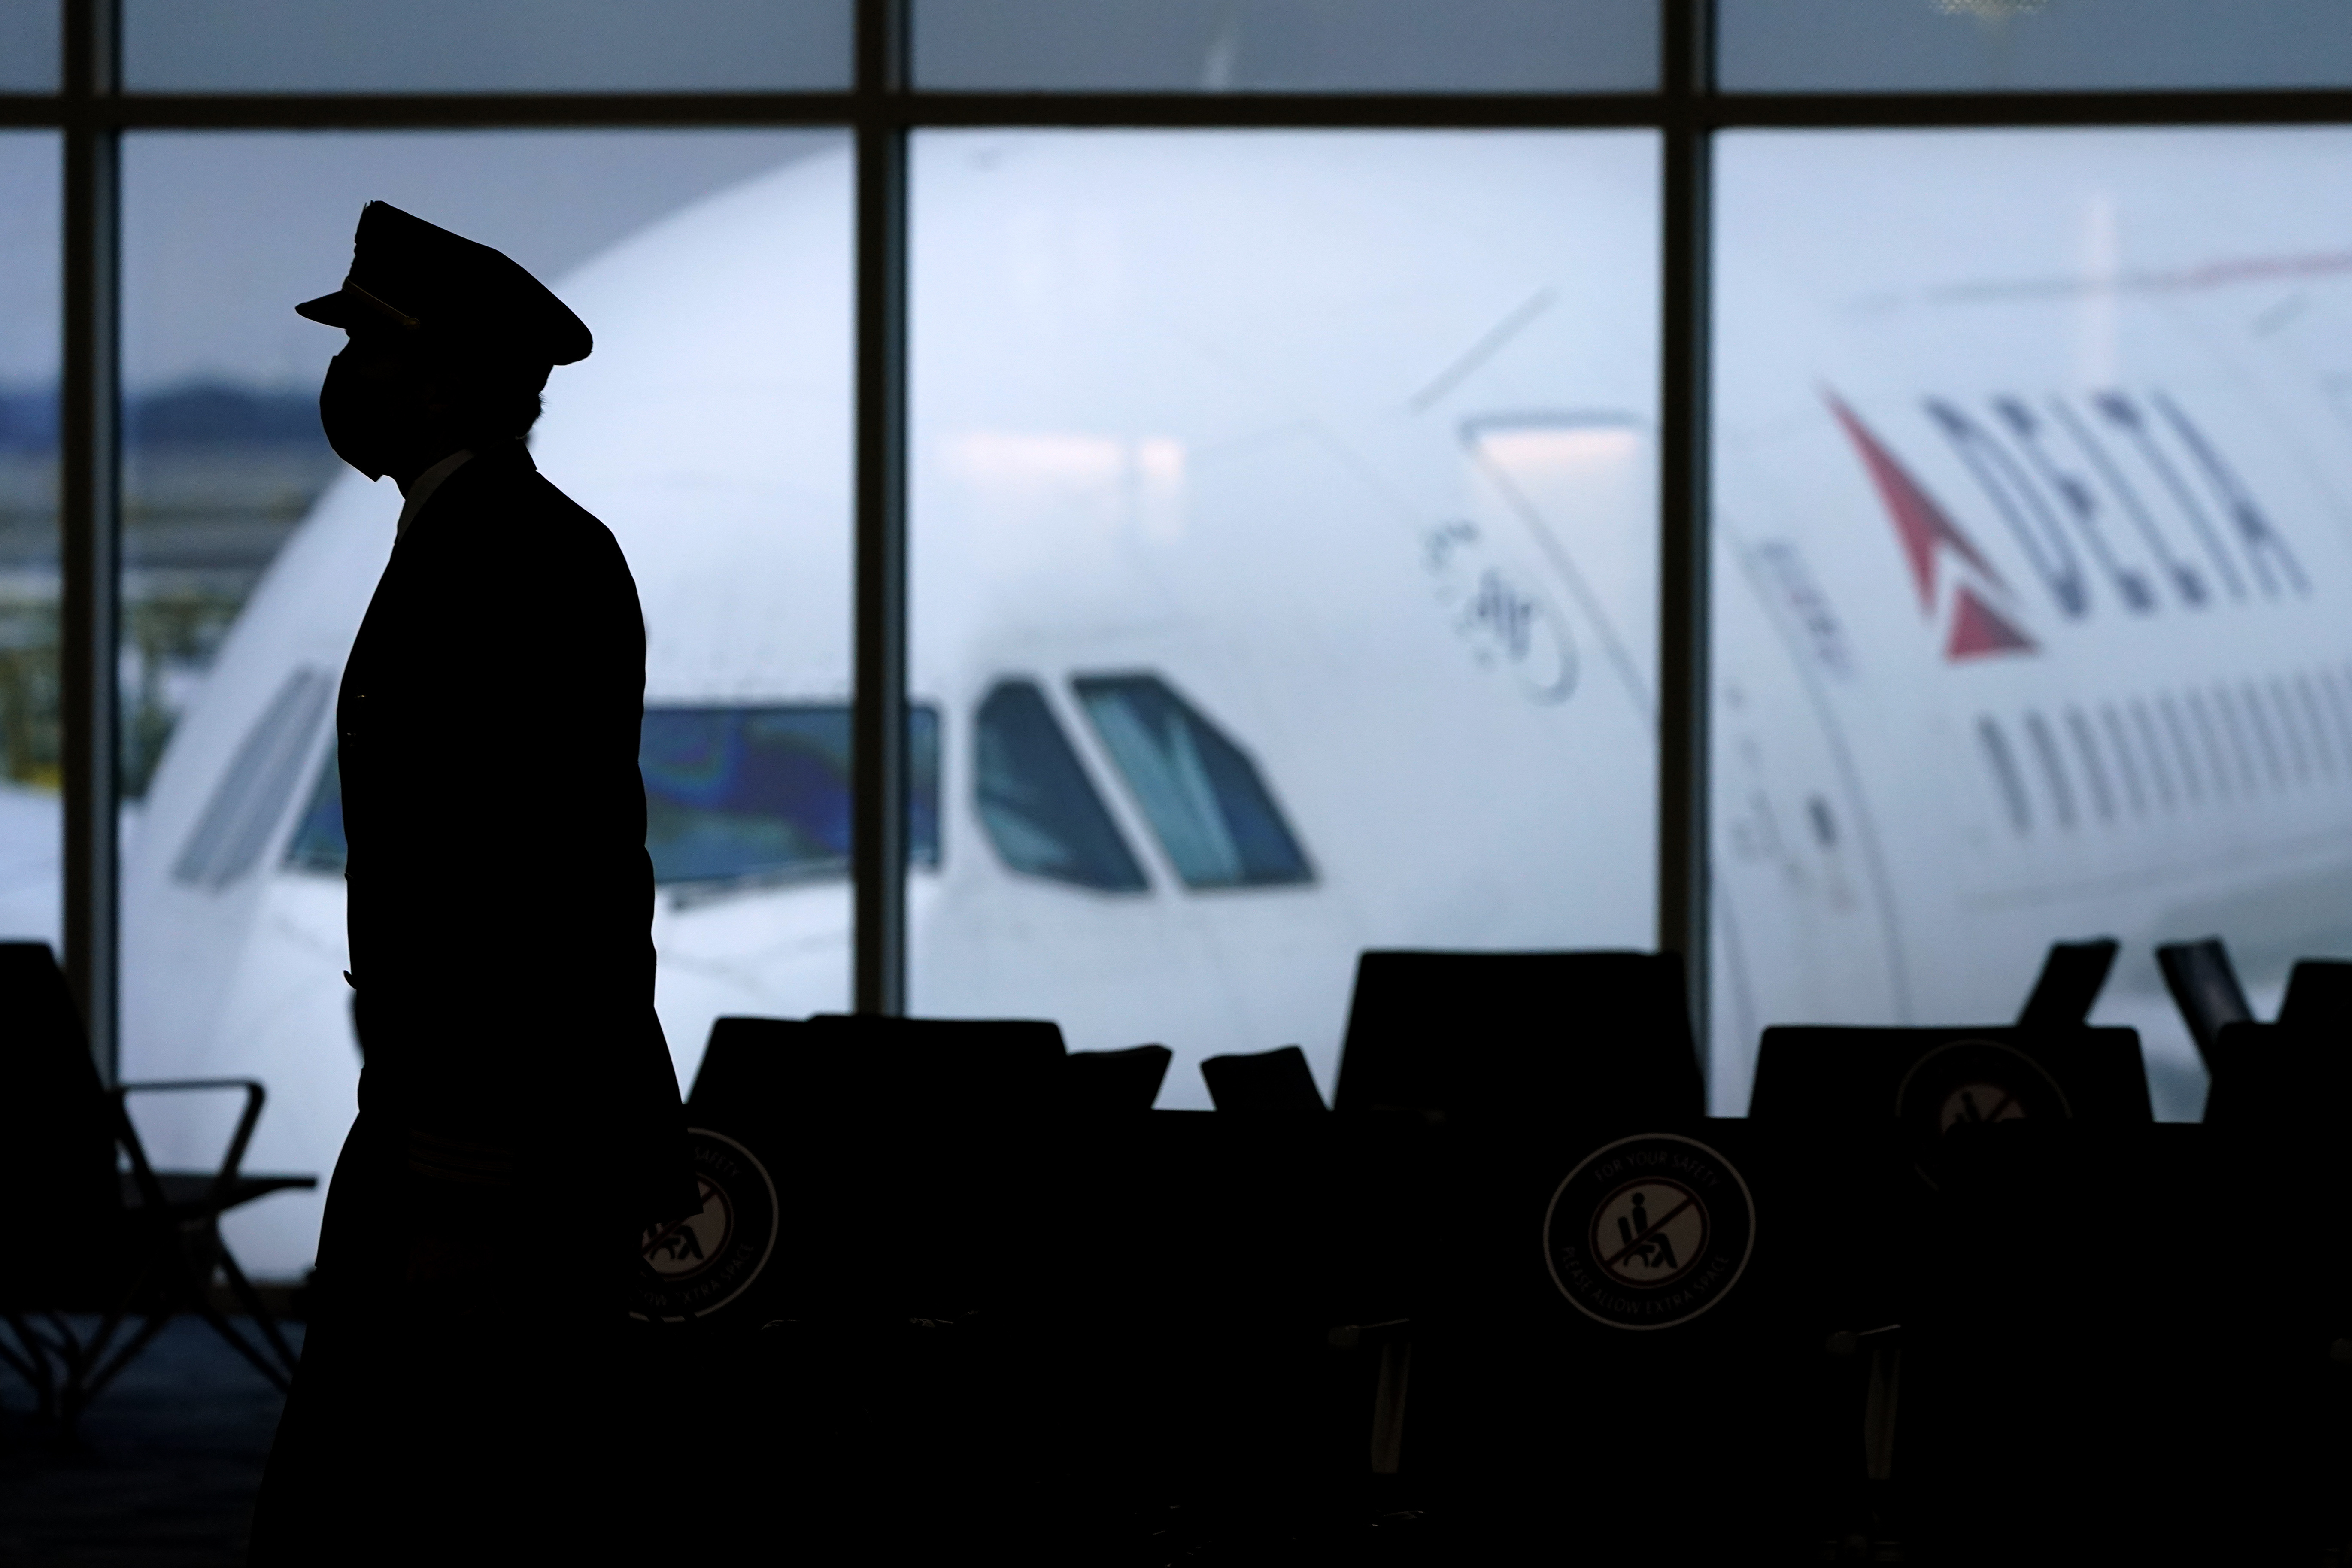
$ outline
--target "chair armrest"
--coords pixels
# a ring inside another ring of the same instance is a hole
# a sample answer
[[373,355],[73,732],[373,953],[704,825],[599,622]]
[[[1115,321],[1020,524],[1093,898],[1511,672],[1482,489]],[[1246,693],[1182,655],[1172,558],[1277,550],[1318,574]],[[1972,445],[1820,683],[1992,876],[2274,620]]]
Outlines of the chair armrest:
[[[127,1099],[132,1093],[198,1091],[240,1089],[246,1093],[246,1104],[215,1179],[216,1187],[225,1187],[235,1180],[266,1101],[266,1088],[257,1080],[243,1079],[194,1079],[135,1081],[117,1084],[110,1091],[121,1111],[119,1118],[132,1153],[135,1171],[148,1169],[145,1154],[127,1114]],[[152,1184],[152,1173],[142,1182],[142,1189]]]
[[1385,1346],[1394,1343],[1410,1343],[1414,1324],[1408,1317],[1370,1324],[1349,1324],[1334,1327],[1327,1333],[1327,1344],[1335,1351],[1352,1351],[1360,1347]]
[[1900,1347],[1902,1324],[1895,1323],[1863,1331],[1842,1330],[1828,1335],[1824,1347],[1826,1353],[1837,1356],[1851,1356],[1864,1349],[1875,1351]]

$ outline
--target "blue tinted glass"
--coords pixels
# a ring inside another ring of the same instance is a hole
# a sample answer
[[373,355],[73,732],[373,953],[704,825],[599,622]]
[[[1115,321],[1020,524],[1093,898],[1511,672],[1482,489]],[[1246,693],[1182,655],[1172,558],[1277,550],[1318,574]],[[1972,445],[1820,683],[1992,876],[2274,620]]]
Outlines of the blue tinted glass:
[[[757,878],[846,874],[851,840],[850,711],[844,706],[755,709],[706,708],[649,709],[645,717],[640,757],[648,808],[647,847],[660,885]],[[909,710],[909,862],[931,867],[939,863],[936,710],[918,706]]]
[[979,709],[977,724],[979,813],[1000,856],[1015,871],[1107,890],[1141,890],[1146,885],[1141,870],[1119,835],[1035,684],[1026,681],[1005,681],[996,685]]
[[[846,874],[850,842],[849,711],[845,706],[773,708],[654,708],[645,713],[639,758],[647,800],[647,847],[658,885]],[[908,863],[929,867],[939,865],[938,714],[929,707],[909,709]],[[289,867],[340,875],[347,857],[336,755],[331,747],[286,858]]]
[[1094,725],[1188,887],[1205,888],[1299,882],[1311,879],[1306,859],[1249,758],[1159,679],[1150,677],[1082,678],[1074,683]]

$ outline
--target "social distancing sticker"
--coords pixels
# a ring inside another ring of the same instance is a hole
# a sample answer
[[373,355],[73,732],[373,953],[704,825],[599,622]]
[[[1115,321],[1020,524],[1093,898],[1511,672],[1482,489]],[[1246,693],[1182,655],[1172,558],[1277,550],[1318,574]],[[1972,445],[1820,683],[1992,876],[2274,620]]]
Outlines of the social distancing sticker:
[[632,1317],[678,1322],[719,1310],[748,1289],[767,1264],[776,1238],[780,1208],[773,1184],[761,1163],[745,1147],[722,1134],[696,1127],[688,1131],[700,1205],[694,1212],[648,1228],[642,1236]]
[[1721,1301],[1739,1281],[1752,1251],[1756,1225],[1752,1195],[1736,1166],[1717,1151],[1686,1136],[1659,1133],[1622,1138],[1591,1153],[1559,1183],[1545,1215],[1543,1242],[1547,1265],[1560,1293],[1583,1314],[1611,1327],[1633,1330],[1665,1329],[1689,1321]]

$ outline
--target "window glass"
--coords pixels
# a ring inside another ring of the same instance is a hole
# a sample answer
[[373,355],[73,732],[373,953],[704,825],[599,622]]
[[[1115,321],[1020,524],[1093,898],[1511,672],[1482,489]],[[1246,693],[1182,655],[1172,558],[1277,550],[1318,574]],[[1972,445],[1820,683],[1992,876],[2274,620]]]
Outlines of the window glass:
[[59,26],[62,7],[56,0],[0,0],[0,92],[56,92],[59,84]]
[[1438,7],[1415,0],[1155,0],[1149,5],[1105,5],[1098,0],[914,0],[915,71],[925,87],[977,89],[1202,90],[1639,91],[1655,86],[1657,19],[1654,0],[1461,0]]
[[993,688],[977,712],[975,785],[979,815],[992,845],[1008,868],[1020,873],[1105,891],[1138,891],[1147,887],[1141,870],[1111,819],[1036,684],[1027,681],[1003,681]]
[[1158,679],[1140,676],[1082,678],[1073,683],[1093,725],[1184,883],[1195,889],[1306,881],[1311,875],[1305,858],[1249,757]]
[[[640,757],[648,808],[647,847],[657,887],[723,889],[778,880],[848,876],[851,814],[850,710],[846,705],[788,708],[652,708],[644,716]],[[926,868],[938,865],[938,716],[935,709],[917,704],[909,710],[908,861]],[[335,749],[331,742],[307,806],[288,846],[288,866],[341,876],[347,858]]]
[[312,0],[123,0],[123,74],[131,90],[336,92],[824,89],[845,88],[849,79],[850,0],[604,0],[592,8],[566,0],[404,0],[395,17],[367,6],[315,4]]
[[1944,90],[2246,89],[2335,86],[2352,82],[2352,34],[2341,0],[2265,0],[2254,6],[2230,0],[1717,0],[1718,79],[1731,90]]
[[61,930],[58,644],[58,387],[60,321],[58,143],[50,132],[0,132],[0,937],[58,942]]
[[[1020,713],[1097,799],[1129,851],[1070,881],[1018,873],[1024,856],[1087,865],[1065,827],[1020,850],[1035,797],[992,802],[992,748],[950,746],[947,811],[975,810],[996,853],[952,856],[909,890],[909,1006],[929,1016],[1053,1016],[1080,1050],[1162,1042],[1177,1053],[1161,1103],[1206,1105],[1199,1058],[1301,1044],[1328,1092],[1361,949],[1650,947],[1654,942],[1657,254],[1656,142],[1643,132],[1031,132],[923,133],[911,166],[910,655],[915,683],[949,708]],[[1154,897],[1100,897],[1112,864],[1122,885],[1160,884]]]
[[2094,1020],[2139,1028],[2160,1115],[2196,1118],[2205,1079],[2152,961],[2155,943],[2221,934],[2266,1012],[2294,958],[2352,952],[2352,224],[2329,194],[2352,178],[2352,132],[2337,130],[1734,133],[1718,149],[1714,666],[1715,1106],[1743,1110],[1758,1032],[1773,1022],[1978,1024],[2014,1017],[2052,942],[2112,934],[2125,949]]
[[[850,710],[839,705],[822,708],[732,710],[716,708],[649,710],[646,718],[640,755],[649,805],[648,847],[658,884],[719,883],[762,878],[848,874],[850,849]],[[938,865],[938,716],[935,709],[916,705],[908,712],[908,861],[915,866]]]
[[[673,889],[655,908],[658,1009],[684,1082],[717,1016],[839,1010],[848,1000],[848,892],[843,876],[791,873],[839,861],[849,670],[849,161],[838,133],[131,134],[123,146],[122,1016],[124,1072],[137,1078],[254,1076],[272,1093],[251,1160],[280,1170],[330,1170],[353,1101],[341,879],[343,840],[330,731],[349,646],[390,552],[402,496],[341,466],[318,428],[318,382],[343,338],[291,310],[343,278],[361,205],[376,197],[504,250],[549,283],[593,329],[593,354],[551,376],[530,449],[544,474],[610,527],[629,561],[646,619],[656,854]],[[562,852],[533,831],[535,804],[565,782],[536,776],[525,759],[451,758],[448,785],[511,826],[511,857],[450,888],[450,929],[488,942],[533,916],[539,858]],[[288,1195],[235,1218],[240,1255],[262,1274],[292,1278],[309,1264],[319,1200]],[[158,1159],[198,1159],[202,1138],[159,1109],[152,1130]],[[539,699],[531,671],[486,668],[478,675],[525,717]],[[924,855],[937,857],[936,815],[913,826]],[[916,761],[937,749],[917,720]]]
[[345,832],[337,747],[331,738],[311,793],[287,848],[286,862],[289,868],[336,877],[343,875],[348,863],[348,843]]

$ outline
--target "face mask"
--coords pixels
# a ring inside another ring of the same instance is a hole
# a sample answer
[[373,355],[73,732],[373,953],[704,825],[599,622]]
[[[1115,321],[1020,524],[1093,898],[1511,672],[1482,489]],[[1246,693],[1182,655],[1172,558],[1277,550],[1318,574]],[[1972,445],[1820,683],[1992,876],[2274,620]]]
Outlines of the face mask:
[[379,479],[387,469],[408,411],[395,395],[400,384],[396,378],[367,376],[357,370],[345,352],[331,359],[319,395],[321,425],[331,449],[345,462],[373,480]]

